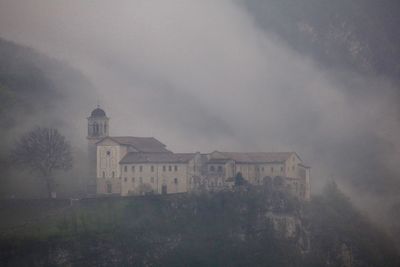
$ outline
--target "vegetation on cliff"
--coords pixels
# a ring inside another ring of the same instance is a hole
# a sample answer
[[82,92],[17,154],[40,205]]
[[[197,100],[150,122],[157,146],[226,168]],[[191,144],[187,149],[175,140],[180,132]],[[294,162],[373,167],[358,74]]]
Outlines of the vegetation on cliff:
[[[28,222],[21,228],[2,227],[1,250],[1,261],[3,266],[41,266],[45,265],[102,266],[268,266],[399,266],[399,256],[390,238],[372,224],[352,206],[350,202],[334,185],[329,185],[322,196],[318,196],[308,203],[302,203],[280,192],[271,192],[264,188],[243,188],[234,192],[222,192],[210,194],[192,195],[150,196],[130,198],[107,198],[82,200],[73,204],[60,202],[54,206],[46,204],[48,212],[32,223]],[[19,209],[14,206],[8,210],[7,218],[12,218],[14,212]]]

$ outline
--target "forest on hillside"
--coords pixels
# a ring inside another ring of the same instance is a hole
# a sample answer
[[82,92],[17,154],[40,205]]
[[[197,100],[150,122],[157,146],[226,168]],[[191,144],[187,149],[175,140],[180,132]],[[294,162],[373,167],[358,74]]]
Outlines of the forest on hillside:
[[[400,259],[395,242],[386,234],[355,209],[347,197],[341,193],[335,184],[329,184],[325,189],[324,194],[316,197],[310,202],[304,203],[279,192],[270,191],[266,188],[252,187],[238,188],[233,192],[208,193],[193,195],[177,195],[86,199],[72,204],[63,202],[21,203],[2,203],[2,218],[9,218],[2,223],[0,243],[0,261],[2,266],[221,266],[399,266]],[[30,216],[36,212],[36,221]],[[15,221],[24,224],[18,226]]]

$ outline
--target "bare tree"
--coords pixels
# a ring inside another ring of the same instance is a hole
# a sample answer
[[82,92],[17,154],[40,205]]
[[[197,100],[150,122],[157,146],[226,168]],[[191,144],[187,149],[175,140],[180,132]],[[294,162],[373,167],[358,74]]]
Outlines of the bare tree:
[[52,193],[55,189],[55,179],[52,173],[56,170],[68,171],[72,166],[72,159],[70,145],[63,135],[60,134],[57,129],[37,127],[24,135],[17,141],[14,149],[12,152],[12,156],[13,162],[27,167],[32,171],[40,174],[46,185],[48,196],[50,198],[52,197]]

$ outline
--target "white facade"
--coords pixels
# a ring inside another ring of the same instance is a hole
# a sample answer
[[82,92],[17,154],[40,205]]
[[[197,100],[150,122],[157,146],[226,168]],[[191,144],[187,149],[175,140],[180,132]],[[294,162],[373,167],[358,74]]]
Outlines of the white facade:
[[[302,199],[310,199],[310,168],[304,165],[301,159],[295,152],[279,153],[244,153],[220,152],[216,151],[209,154],[191,153],[174,153],[166,149],[165,145],[152,137],[108,137],[108,119],[103,111],[104,117],[97,117],[100,121],[103,128],[101,132],[102,138],[95,136],[88,136],[89,145],[96,145],[96,194],[101,195],[117,194],[122,196],[148,194],[148,193],[159,194],[182,193],[205,190],[209,191],[226,190],[231,188],[240,173],[244,180],[253,185],[270,185],[276,189],[285,190]],[[88,122],[88,135],[96,133],[97,127],[93,128],[94,123],[91,115]],[[98,141],[93,144],[93,140]]]

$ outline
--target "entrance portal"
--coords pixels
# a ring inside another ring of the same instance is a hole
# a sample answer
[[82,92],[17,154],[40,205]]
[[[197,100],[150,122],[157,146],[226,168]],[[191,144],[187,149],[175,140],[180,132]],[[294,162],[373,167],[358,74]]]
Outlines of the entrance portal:
[[162,185],[162,192],[160,193],[164,194],[167,194],[167,185]]

